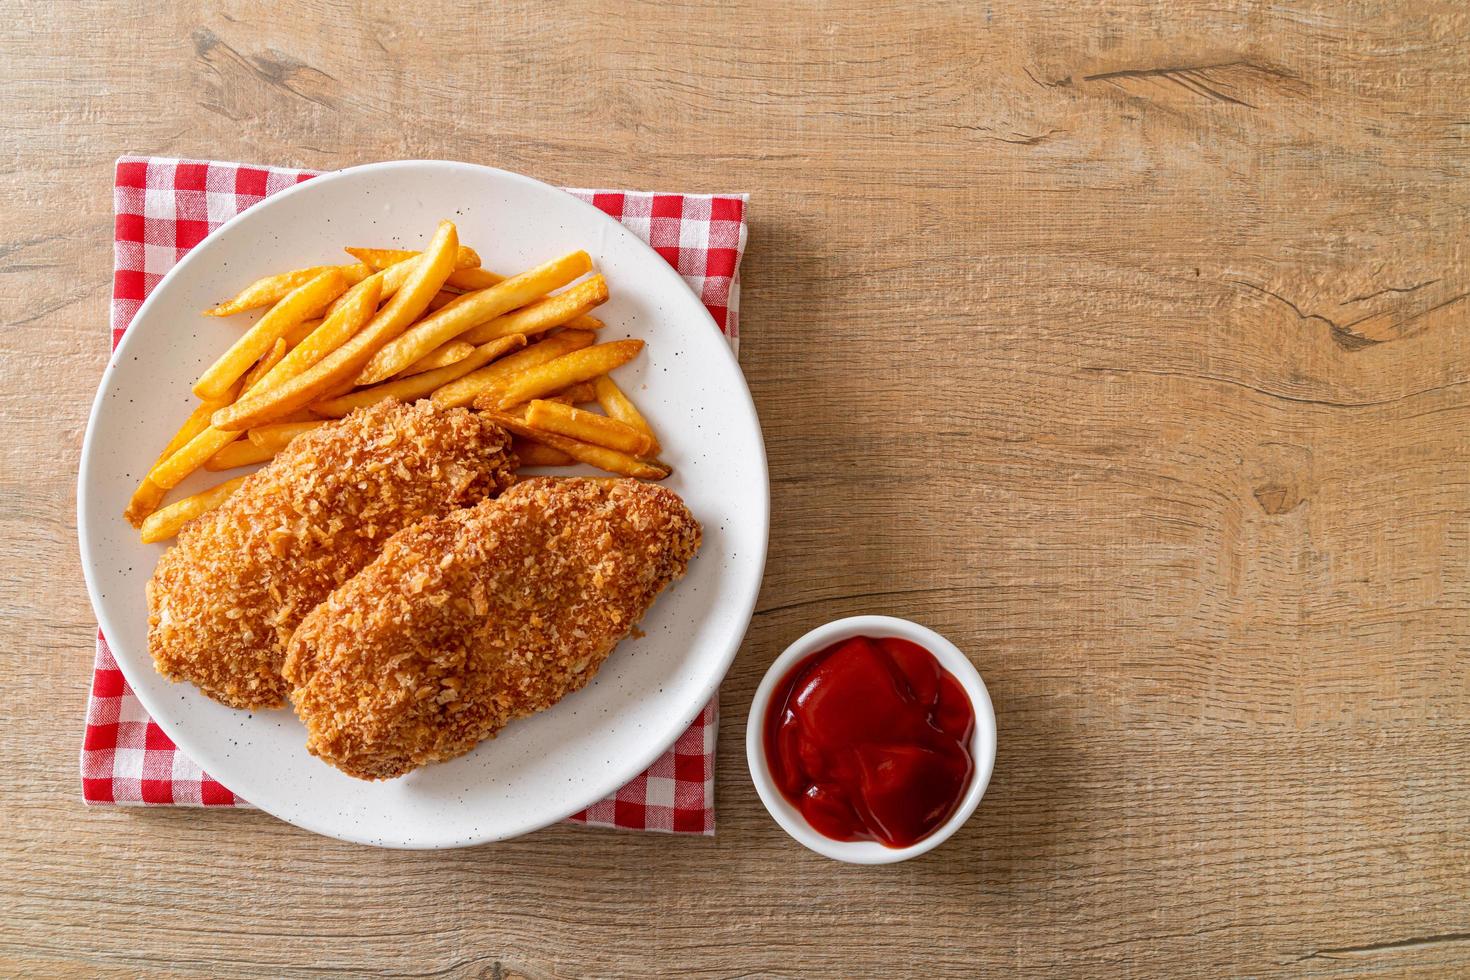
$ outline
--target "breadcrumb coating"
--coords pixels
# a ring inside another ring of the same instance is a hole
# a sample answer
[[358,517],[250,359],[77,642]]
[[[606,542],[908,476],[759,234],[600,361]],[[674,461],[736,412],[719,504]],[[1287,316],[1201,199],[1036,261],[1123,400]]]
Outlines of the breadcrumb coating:
[[248,480],[224,505],[186,525],[175,545],[161,559],[148,586],[149,646],[158,672],[172,680],[193,682],[204,694],[234,708],[281,707],[288,689],[280,673],[288,640],[303,617],[340,585],[375,558],[390,535],[424,517],[438,517],[498,493],[514,481],[515,462],[506,432],[466,409],[440,409],[425,400],[407,406],[390,400],[355,412],[340,421],[302,435]]
[[616,644],[630,633],[663,588],[683,574],[701,542],[701,528],[674,491],[628,479],[534,478],[472,508],[416,524],[391,538],[380,556],[309,614],[295,633],[284,668],[296,711],[307,728],[309,751],[352,776],[369,779],[389,778],[463,754],[515,718],[545,709],[588,683]]

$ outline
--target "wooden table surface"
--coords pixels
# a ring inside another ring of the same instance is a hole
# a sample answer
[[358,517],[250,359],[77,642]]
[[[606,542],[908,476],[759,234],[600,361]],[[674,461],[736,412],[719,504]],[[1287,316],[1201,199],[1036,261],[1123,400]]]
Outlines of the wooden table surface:
[[[1470,214],[1470,24],[1454,4],[1069,3],[885,4],[461,4],[409,21],[382,4],[290,3],[37,5],[4,0],[0,26],[0,318],[0,570],[5,669],[0,677],[0,974],[115,975],[340,973],[457,976],[1353,975],[1470,972],[1470,350],[1464,223]],[[331,842],[252,812],[84,810],[75,771],[94,634],[75,541],[74,479],[84,420],[106,356],[113,157],[128,152],[334,167],[388,158],[445,157],[493,164],[563,184],[751,193],[750,247],[743,267],[743,363],[765,427],[774,515],[765,585],[747,638],[723,689],[716,838],[699,840],[554,828],[506,844],[446,853],[391,853]],[[798,634],[831,618],[873,611],[920,619],[953,638],[986,676],[999,714],[996,776],[975,819],[927,858],[880,870],[839,866],[800,849],[765,814],[746,776],[742,740],[748,702],[765,666]]]

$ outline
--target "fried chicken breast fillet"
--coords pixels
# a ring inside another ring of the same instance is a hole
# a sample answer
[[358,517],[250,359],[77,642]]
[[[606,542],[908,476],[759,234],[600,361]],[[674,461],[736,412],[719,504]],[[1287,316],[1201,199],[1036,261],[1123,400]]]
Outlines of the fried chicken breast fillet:
[[280,673],[288,641],[302,618],[335,589],[375,558],[392,534],[422,518],[441,516],[496,494],[513,482],[515,462],[506,432],[465,409],[439,409],[426,400],[409,405],[389,401],[356,411],[342,420],[301,435],[240,487],[222,507],[191,522],[158,564],[148,588],[150,650],[157,670],[168,679],[193,682],[204,694],[234,708],[281,707],[288,689]]
[[309,751],[352,776],[370,779],[393,778],[429,763],[460,756],[516,718],[545,709],[588,683],[616,644],[631,632],[662,589],[683,575],[701,540],[701,528],[676,493],[661,487],[623,479],[535,478],[518,484],[497,498],[440,519],[422,521],[392,537],[380,556],[305,617],[292,640],[284,669],[294,707],[307,728]]

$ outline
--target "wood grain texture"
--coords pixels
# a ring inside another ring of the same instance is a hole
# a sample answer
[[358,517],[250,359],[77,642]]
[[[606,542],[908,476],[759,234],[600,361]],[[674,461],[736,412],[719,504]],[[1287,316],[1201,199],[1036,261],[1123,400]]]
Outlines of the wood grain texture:
[[[1026,2],[879,4],[448,4],[410,20],[402,7],[327,2],[164,5],[122,0],[63,8],[5,0],[1,20],[0,222],[0,622],[2,626],[0,972],[105,976],[310,973],[518,976],[1462,975],[1470,969],[1470,504],[1470,277],[1462,238],[1470,201],[1470,24],[1457,3]],[[446,854],[383,853],[316,838],[257,813],[85,811],[75,769],[93,635],[75,544],[73,480],[85,415],[105,360],[112,158],[131,151],[331,168],[389,157],[446,157],[489,163],[562,184],[752,192],[741,351],[770,449],[774,527],[760,607],[724,691],[715,840],[551,829],[508,844]],[[922,860],[880,870],[839,866],[802,851],[767,818],[744,774],[744,709],[766,664],[807,627],[859,611],[917,617],[967,649],[991,686],[1002,732],[995,778],[979,814],[954,841]]]

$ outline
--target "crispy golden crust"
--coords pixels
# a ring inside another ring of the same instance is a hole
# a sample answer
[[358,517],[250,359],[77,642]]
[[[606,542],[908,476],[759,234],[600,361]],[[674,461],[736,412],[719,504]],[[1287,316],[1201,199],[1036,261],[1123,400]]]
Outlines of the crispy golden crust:
[[388,778],[462,754],[515,718],[544,709],[586,684],[616,644],[630,632],[663,588],[682,575],[700,543],[701,529],[675,492],[635,481],[536,478],[519,483],[496,500],[403,530],[391,539],[380,556],[308,615],[294,635],[284,669],[295,708],[308,730],[308,749],[329,763],[358,778]]
[[420,518],[439,516],[499,492],[514,481],[514,461],[505,432],[464,409],[442,410],[425,401],[406,406],[395,402],[380,403],[297,438],[218,509],[190,523],[160,561],[148,588],[150,649],[158,672],[173,680],[188,680],[217,701],[239,708],[279,707],[288,689],[279,672],[288,640],[301,619],[333,590],[374,558],[390,535]]

